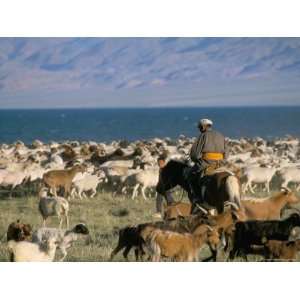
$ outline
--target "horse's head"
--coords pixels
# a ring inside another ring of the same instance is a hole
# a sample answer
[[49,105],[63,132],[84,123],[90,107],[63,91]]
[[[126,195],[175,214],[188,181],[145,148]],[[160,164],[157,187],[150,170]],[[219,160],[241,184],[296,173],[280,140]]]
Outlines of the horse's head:
[[161,194],[165,194],[165,192],[173,188],[181,183],[183,179],[183,171],[187,166],[187,164],[185,163],[173,160],[170,160],[166,165],[165,167],[161,169],[161,171],[159,181],[156,188],[157,192]]

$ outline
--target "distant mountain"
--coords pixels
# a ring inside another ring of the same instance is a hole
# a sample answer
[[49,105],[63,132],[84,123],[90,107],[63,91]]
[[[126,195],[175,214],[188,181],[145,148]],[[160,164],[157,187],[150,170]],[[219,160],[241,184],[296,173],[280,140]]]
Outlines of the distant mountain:
[[205,82],[228,81],[232,80],[261,79],[283,76],[287,78],[300,78],[300,38],[0,38],[0,97],[23,93],[55,92],[97,88],[106,91],[114,91],[143,88],[158,88],[170,85],[180,85]]

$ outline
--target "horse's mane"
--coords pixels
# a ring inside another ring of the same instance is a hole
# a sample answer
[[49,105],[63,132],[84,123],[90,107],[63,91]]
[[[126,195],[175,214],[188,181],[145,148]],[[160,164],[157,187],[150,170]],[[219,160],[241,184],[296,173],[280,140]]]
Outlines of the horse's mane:
[[166,164],[169,166],[179,166],[177,165],[184,167],[188,167],[188,166],[187,162],[179,160],[172,159]]

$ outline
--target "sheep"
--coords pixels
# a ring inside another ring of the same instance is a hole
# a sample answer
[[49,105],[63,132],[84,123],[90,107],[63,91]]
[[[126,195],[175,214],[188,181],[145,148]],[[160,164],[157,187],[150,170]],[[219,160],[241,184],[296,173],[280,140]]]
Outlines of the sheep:
[[135,174],[128,176],[125,182],[125,184],[132,186],[134,186],[132,197],[134,200],[137,195],[138,189],[141,185],[141,190],[143,198],[147,200],[145,193],[146,188],[151,188],[156,186],[158,182],[159,178],[159,172],[158,168],[153,168],[149,169],[143,170]]
[[152,255],[152,261],[156,262],[160,260],[161,256],[167,257],[175,260],[176,261],[187,261],[189,262],[198,260],[198,253],[200,249],[206,242],[212,245],[216,249],[220,241],[218,232],[207,225],[200,225],[192,234],[188,233],[179,233],[168,231],[164,231],[160,229],[155,229],[151,232],[146,240],[146,243]]
[[244,173],[244,176],[246,180],[243,190],[244,194],[249,187],[251,193],[255,193],[253,189],[252,183],[263,183],[265,186],[267,192],[269,193],[270,191],[270,183],[277,170],[276,168],[272,168],[254,167],[247,167]]
[[83,196],[85,197],[85,193],[83,192],[92,191],[91,198],[95,196],[97,192],[97,188],[98,184],[102,181],[103,177],[101,174],[100,176],[87,174],[82,178],[78,180],[72,182],[74,187],[71,192],[71,196],[73,196],[76,190],[80,199],[82,199],[82,195]]
[[67,170],[55,170],[49,171],[43,175],[43,183],[50,187],[51,192],[56,196],[57,196],[56,189],[60,187],[63,187],[65,196],[69,196],[73,179],[77,173],[86,171],[85,170],[85,166],[81,165],[77,165],[72,168]]
[[17,242],[13,240],[8,242],[8,250],[10,254],[10,261],[15,262],[52,262],[54,259],[57,246],[56,239],[52,237],[47,241],[46,245],[33,243],[26,241]]
[[247,200],[242,200],[242,206],[247,219],[250,220],[280,220],[281,216],[282,209],[293,204],[299,203],[300,200],[297,198],[295,194],[287,189],[284,189],[283,191],[274,196],[265,199]]
[[230,253],[230,259],[232,259],[237,255],[243,255],[247,259],[247,254],[251,252],[251,245],[262,245],[267,240],[277,240],[284,241],[288,240],[291,233],[294,227],[300,226],[300,214],[295,213],[290,216],[284,220],[254,221],[237,222],[235,225],[235,229],[234,238],[233,248]]
[[32,233],[32,229],[30,224],[28,224],[20,223],[20,220],[16,220],[18,221],[16,222],[11,223],[8,227],[7,234],[7,241],[14,240],[14,241],[18,241],[31,240]]
[[69,209],[69,204],[67,200],[65,198],[57,196],[58,197],[48,197],[47,194],[47,189],[43,188],[40,190],[39,197],[40,197],[39,202],[39,211],[42,217],[43,221],[43,227],[47,226],[46,225],[46,221],[49,216],[53,216],[55,215],[59,218],[60,222],[59,223],[59,228],[61,228],[62,227],[63,217],[65,218],[67,228],[69,228],[69,219],[68,215]]
[[53,228],[41,228],[34,232],[32,236],[32,242],[39,244],[43,243],[46,239],[46,241],[50,239],[51,238],[55,238],[57,241],[57,248],[61,250],[63,257],[59,260],[62,261],[66,258],[67,254],[67,249],[68,249],[72,246],[73,242],[77,240],[82,236],[89,236],[89,231],[86,225],[81,223],[76,225],[70,230],[65,230]]
[[282,168],[282,169],[278,171],[279,177],[281,178],[282,182],[281,186],[287,188],[289,183],[295,183],[298,185],[296,189],[298,192],[300,189],[300,168],[299,166],[297,167],[290,167]]

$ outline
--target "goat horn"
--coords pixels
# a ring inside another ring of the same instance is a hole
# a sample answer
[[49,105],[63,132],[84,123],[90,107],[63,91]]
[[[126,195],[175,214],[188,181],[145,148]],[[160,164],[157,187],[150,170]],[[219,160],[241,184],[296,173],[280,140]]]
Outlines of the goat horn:
[[289,188],[285,187],[281,187],[281,189],[282,191],[291,192],[291,190]]
[[237,210],[239,210],[239,208],[237,204],[233,202],[229,201],[226,201],[224,204],[224,206],[229,206],[227,205],[231,206]]
[[205,226],[210,230],[208,231],[213,231],[213,228],[211,226],[207,225]]
[[196,205],[203,213],[208,214],[208,211],[206,210],[198,204],[196,202]]

